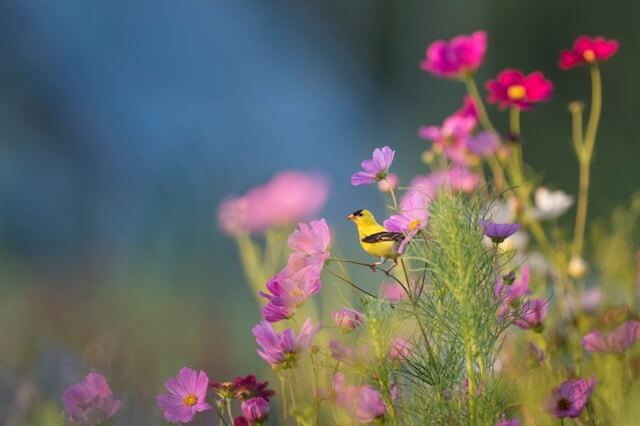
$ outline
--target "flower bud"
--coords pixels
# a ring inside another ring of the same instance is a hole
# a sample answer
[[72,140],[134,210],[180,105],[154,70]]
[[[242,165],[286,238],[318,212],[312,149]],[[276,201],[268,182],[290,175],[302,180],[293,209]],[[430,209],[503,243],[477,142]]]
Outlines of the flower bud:
[[395,189],[398,185],[399,180],[397,175],[394,173],[389,173],[386,177],[385,179],[379,181],[378,183],[378,187],[380,191],[385,192],[390,192],[390,191]]
[[358,311],[346,308],[339,309],[341,310],[333,312],[333,318],[337,326],[345,332],[349,332],[357,328],[362,322],[362,315]]
[[570,260],[568,265],[567,272],[570,277],[575,279],[579,279],[583,278],[586,274],[587,268],[587,264],[583,258],[575,254]]
[[261,424],[265,422],[268,418],[270,409],[269,404],[264,398],[256,397],[242,402],[241,407],[243,415],[250,424],[255,424],[253,423]]

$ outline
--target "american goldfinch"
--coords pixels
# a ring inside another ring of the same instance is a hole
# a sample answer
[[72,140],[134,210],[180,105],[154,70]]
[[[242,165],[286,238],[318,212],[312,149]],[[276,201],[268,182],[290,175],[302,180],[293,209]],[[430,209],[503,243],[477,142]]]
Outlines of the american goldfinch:
[[373,214],[369,210],[362,209],[353,212],[346,218],[355,224],[357,228],[361,247],[364,251],[372,256],[380,258],[380,261],[370,265],[375,271],[375,266],[382,264],[387,259],[391,259],[395,261],[398,256],[398,246],[404,237],[404,233],[394,232],[390,232],[377,222]]

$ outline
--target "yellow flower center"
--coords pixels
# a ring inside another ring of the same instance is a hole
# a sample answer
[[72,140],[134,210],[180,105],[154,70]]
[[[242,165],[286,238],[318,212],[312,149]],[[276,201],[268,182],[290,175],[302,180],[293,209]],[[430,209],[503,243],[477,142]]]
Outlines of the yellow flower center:
[[289,292],[289,296],[292,298],[297,298],[302,297],[304,296],[304,292],[300,289],[298,288],[294,288]]
[[197,397],[193,394],[189,394],[183,400],[186,406],[191,407],[197,404]]
[[420,224],[420,222],[418,219],[414,219],[408,226],[408,230],[411,231],[413,231],[419,228]]
[[526,95],[526,90],[524,86],[522,85],[513,85],[507,88],[507,94],[510,99],[515,101],[523,99]]
[[586,61],[590,63],[594,62],[596,58],[594,50],[588,49],[583,52],[583,57]]

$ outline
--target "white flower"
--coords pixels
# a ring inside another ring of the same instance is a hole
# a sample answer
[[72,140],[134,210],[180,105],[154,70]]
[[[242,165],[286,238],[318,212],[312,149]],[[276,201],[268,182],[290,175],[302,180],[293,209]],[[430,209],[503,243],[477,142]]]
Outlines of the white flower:
[[574,201],[573,197],[560,190],[556,191],[551,191],[548,189],[540,186],[535,193],[535,207],[532,213],[533,217],[539,220],[543,220],[556,218],[563,214],[570,208]]

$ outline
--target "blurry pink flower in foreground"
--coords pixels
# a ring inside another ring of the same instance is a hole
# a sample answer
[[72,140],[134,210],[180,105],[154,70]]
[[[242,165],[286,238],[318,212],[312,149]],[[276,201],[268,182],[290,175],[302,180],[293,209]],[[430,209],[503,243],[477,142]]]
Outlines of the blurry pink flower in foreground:
[[236,235],[242,233],[260,233],[272,228],[292,225],[299,221],[307,219],[315,215],[324,204],[328,195],[328,185],[326,179],[318,175],[297,171],[285,171],[276,175],[267,183],[253,188],[243,196],[228,199],[221,204],[218,209],[218,222],[222,231],[230,235]]
[[480,157],[486,157],[494,154],[500,146],[500,140],[497,134],[492,132],[481,132],[467,139],[465,145],[468,151],[473,154]]
[[523,110],[530,110],[535,103],[547,101],[550,99],[553,93],[553,83],[545,78],[542,72],[536,71],[525,76],[522,71],[514,69],[505,69],[499,73],[495,80],[491,80],[486,83],[486,87],[489,92],[488,102],[493,103],[498,103],[498,107],[502,109],[512,106]]
[[115,414],[119,409],[121,405],[121,401],[114,398],[111,390],[104,376],[98,373],[89,373],[85,378],[83,382],[71,385],[63,394],[63,399],[64,409],[68,420],[71,425],[96,425],[104,422]]
[[443,122],[442,127],[430,126],[420,127],[418,133],[421,138],[429,140],[433,142],[434,147],[442,152],[454,162],[461,163],[465,163],[465,155],[466,143],[477,123],[475,118],[467,116],[462,116],[454,115],[449,117]]
[[269,293],[260,291],[260,295],[268,300],[262,311],[264,318],[270,322],[276,322],[291,317],[295,311],[299,307],[310,297],[316,294],[321,288],[321,272],[325,262],[328,258],[331,239],[329,228],[325,220],[321,219],[308,223],[300,223],[298,228],[288,237],[288,245],[294,252],[290,254],[287,265],[266,283],[266,287]]
[[589,398],[593,391],[595,386],[595,380],[593,377],[589,379],[584,379],[568,380],[564,382],[559,386],[553,389],[550,396],[547,400],[547,410],[553,415],[559,418],[564,418],[566,417],[575,418],[579,417],[587,403]]
[[521,267],[519,275],[518,277],[514,272],[499,277],[496,282],[494,289],[494,293],[497,299],[501,304],[498,310],[498,317],[503,318],[510,310],[511,306],[518,304],[522,298],[530,293],[529,287],[530,277],[530,273],[528,265],[526,264]]
[[607,40],[602,37],[598,37],[592,38],[584,35],[575,40],[572,50],[564,50],[560,52],[560,58],[559,65],[561,69],[566,70],[570,69],[576,66],[583,65],[592,64],[605,61],[611,57],[617,52],[619,45],[618,41],[614,39]]
[[286,329],[280,333],[276,332],[270,323],[263,321],[253,327],[252,332],[256,339],[256,341],[260,347],[257,351],[260,356],[275,369],[287,369],[294,368],[303,352],[308,348],[314,335],[318,332],[320,326],[313,326],[310,319],[306,319],[302,326],[298,335],[291,329]]
[[608,334],[604,334],[599,331],[594,330],[583,337],[583,346],[586,351],[591,352],[599,352],[615,354],[621,354],[634,345],[637,340],[640,336],[640,322],[633,320],[624,323],[618,327],[612,332]]
[[391,342],[389,350],[389,358],[396,361],[401,361],[409,357],[411,352],[412,344],[406,339],[402,337],[394,337]]
[[379,148],[376,148],[373,152],[372,159],[363,160],[361,164],[363,171],[356,172],[351,178],[351,184],[355,186],[379,182],[388,177],[388,170],[392,163],[396,152],[387,146]]
[[486,32],[482,31],[477,31],[470,35],[461,35],[454,37],[451,41],[438,40],[430,44],[426,51],[426,58],[420,64],[421,69],[437,76],[449,78],[460,78],[469,73],[476,71],[482,64],[487,48],[487,39]]
[[379,290],[379,294],[381,298],[392,302],[396,302],[408,299],[407,295],[403,288],[396,282],[390,282],[381,284]]
[[381,418],[386,414],[387,410],[386,406],[379,392],[368,385],[358,386],[347,384],[343,373],[338,373],[334,376],[333,383],[333,389],[336,399],[337,404],[344,408],[348,412],[360,423],[365,424]]
[[477,122],[478,118],[477,109],[475,105],[475,102],[471,96],[467,95],[463,99],[463,104],[453,115],[464,118],[474,118]]
[[191,422],[197,413],[212,409],[212,406],[206,402],[206,396],[209,383],[209,379],[204,371],[198,371],[185,367],[180,370],[175,378],[169,378],[165,385],[168,393],[157,396],[157,401],[158,405],[162,411],[166,421],[171,422],[186,423]]

